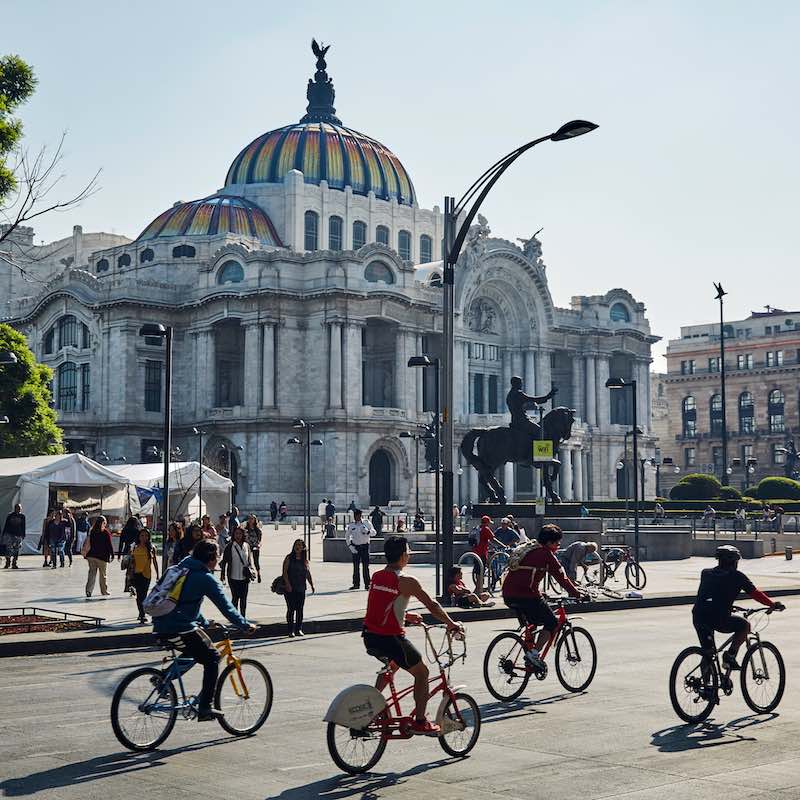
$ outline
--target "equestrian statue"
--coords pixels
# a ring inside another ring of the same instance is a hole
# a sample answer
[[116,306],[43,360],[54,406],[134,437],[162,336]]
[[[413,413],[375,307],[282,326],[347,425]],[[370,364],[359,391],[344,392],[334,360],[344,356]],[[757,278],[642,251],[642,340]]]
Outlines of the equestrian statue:
[[510,426],[484,429],[471,429],[461,442],[461,451],[467,462],[478,471],[481,495],[489,502],[504,504],[506,500],[504,488],[495,476],[496,469],[506,463],[517,463],[541,469],[547,502],[560,503],[562,499],[553,491],[553,482],[558,478],[560,463],[556,458],[552,462],[538,463],[533,462],[533,444],[535,440],[550,440],[553,444],[553,452],[557,454],[560,443],[570,438],[576,410],[565,407],[555,407],[542,418],[541,426],[529,417],[525,410],[540,406],[557,395],[557,388],[552,386],[550,392],[541,397],[527,395],[523,390],[523,383],[521,377],[513,376],[506,401],[511,417]]

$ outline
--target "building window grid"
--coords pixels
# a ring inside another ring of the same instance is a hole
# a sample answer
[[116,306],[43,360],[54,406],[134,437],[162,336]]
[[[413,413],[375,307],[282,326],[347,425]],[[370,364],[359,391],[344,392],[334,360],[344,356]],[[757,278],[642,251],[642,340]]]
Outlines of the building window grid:
[[83,364],[80,366],[81,384],[81,411],[88,411],[90,408],[91,393],[90,374],[90,364]]
[[695,466],[696,462],[696,448],[692,447],[684,449],[684,463],[685,467],[690,467]]
[[432,240],[430,236],[424,234],[420,236],[419,248],[420,246],[420,263],[428,263],[432,261]]
[[398,234],[398,254],[401,259],[406,261],[411,260],[411,233],[406,230],[400,230]]
[[358,220],[353,223],[353,249],[358,249],[362,247],[366,244],[367,226],[363,221]]
[[144,401],[145,405],[145,411],[152,412],[161,412],[161,386],[163,361],[146,360],[145,365]]
[[341,251],[343,246],[343,221],[341,217],[337,216],[331,216],[329,220],[329,238],[328,249],[332,251]]
[[71,362],[66,362],[58,367],[58,397],[57,408],[62,411],[71,412],[77,410],[77,368],[75,364]]
[[313,211],[306,211],[304,215],[304,249],[307,251],[316,251],[318,248],[318,239],[319,217],[317,213]]
[[378,225],[376,228],[376,242],[385,246],[389,247],[389,227],[382,225]]
[[739,417],[739,431],[743,434],[752,434],[754,431],[754,404],[752,394],[748,392],[743,392],[739,397],[738,405]]

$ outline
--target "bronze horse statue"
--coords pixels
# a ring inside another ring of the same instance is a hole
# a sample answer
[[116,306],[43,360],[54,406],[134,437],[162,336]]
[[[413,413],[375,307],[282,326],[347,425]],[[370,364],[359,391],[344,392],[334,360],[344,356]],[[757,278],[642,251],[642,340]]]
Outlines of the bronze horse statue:
[[484,429],[471,429],[464,438],[461,445],[462,454],[469,464],[477,470],[479,477],[479,484],[489,503],[506,503],[505,489],[495,476],[496,469],[506,463],[519,463],[534,466],[542,470],[547,502],[560,503],[562,499],[553,490],[553,483],[559,476],[560,462],[536,464],[532,461],[534,439],[552,440],[554,455],[558,452],[560,443],[570,438],[576,410],[565,407],[557,407],[546,414],[542,420],[541,436],[531,437],[518,430],[508,427],[499,427]]

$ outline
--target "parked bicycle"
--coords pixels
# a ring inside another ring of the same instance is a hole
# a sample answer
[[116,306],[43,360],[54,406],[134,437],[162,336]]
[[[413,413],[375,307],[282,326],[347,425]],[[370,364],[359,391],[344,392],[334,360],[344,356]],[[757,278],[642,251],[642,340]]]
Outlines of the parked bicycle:
[[[518,630],[501,633],[489,644],[484,658],[483,671],[487,688],[494,697],[503,702],[509,702],[520,696],[525,689],[532,674],[538,680],[544,680],[549,672],[545,663],[537,670],[526,661],[525,654],[534,647],[536,625],[528,625],[519,614],[519,624]],[[584,628],[573,625],[566,612],[567,600],[559,600],[554,605],[558,624],[540,655],[542,663],[553,646],[556,675],[563,687],[570,692],[580,692],[588,687],[596,673],[597,655],[596,646],[590,634]]]
[[[722,668],[719,655],[731,643],[732,635],[720,648],[714,647],[712,654],[706,654],[700,646],[687,647],[678,655],[672,667],[669,680],[669,690],[672,706],[678,716],[687,723],[694,723],[702,721],[709,717],[715,705],[719,704],[719,689],[728,697],[734,691],[730,667]],[[770,642],[762,640],[760,634],[766,627],[773,608],[745,608],[734,606],[732,610],[747,618],[756,615],[761,615],[748,636],[746,651],[741,664],[740,677],[741,692],[746,703],[755,713],[768,713],[777,707],[784,693],[786,673],[782,656],[776,646]]]
[[500,587],[509,562],[509,552],[511,548],[502,547],[496,547],[490,554],[487,568],[486,581],[486,587],[491,594],[495,594]]
[[[625,592],[608,584],[618,581],[617,571],[625,564],[624,572],[627,589],[643,590],[647,580],[645,571],[641,564],[637,561],[632,547],[625,545],[605,545],[601,547],[596,561],[579,565],[582,572],[576,583],[593,598],[624,599]],[[547,593],[555,597],[563,593],[563,589],[554,577],[548,572],[546,587]]]
[[[337,767],[350,774],[361,774],[373,768],[383,755],[388,741],[410,739],[414,715],[402,713],[400,701],[413,695],[413,685],[398,692],[394,679],[394,673],[384,658],[384,665],[377,674],[388,679],[385,695],[372,686],[361,684],[352,686],[340,692],[331,704],[324,718],[327,723],[327,743],[330,755]],[[442,730],[437,740],[444,751],[453,757],[466,757],[476,744],[480,733],[481,719],[479,706],[472,697],[450,683],[450,669],[457,660],[466,660],[466,637],[448,632],[444,626],[423,626],[426,640],[426,658],[438,667],[438,673],[429,680],[430,698],[442,694],[435,720]],[[444,629],[444,640],[437,649],[434,645],[430,631]]]
[[[155,749],[164,742],[171,732],[179,715],[188,720],[196,718],[198,709],[197,696],[186,694],[183,677],[196,663],[194,659],[180,656],[175,648],[167,646],[171,653],[163,659],[163,668],[142,667],[125,676],[114,693],[111,708],[111,721],[115,737],[127,748],[134,751],[146,751]],[[217,625],[226,636],[215,645],[226,662],[217,682],[213,705],[223,713],[218,720],[223,729],[235,736],[251,735],[261,727],[269,716],[273,699],[273,688],[270,674],[260,662],[249,658],[240,658],[235,652],[229,634],[236,629]]]

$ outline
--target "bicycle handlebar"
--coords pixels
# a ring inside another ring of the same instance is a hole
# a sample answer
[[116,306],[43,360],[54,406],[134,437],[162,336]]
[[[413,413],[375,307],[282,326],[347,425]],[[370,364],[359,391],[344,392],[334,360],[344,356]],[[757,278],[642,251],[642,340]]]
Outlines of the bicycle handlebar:
[[740,614],[746,618],[758,613],[764,613],[768,615],[772,614],[775,611],[781,611],[785,610],[785,606],[781,603],[776,603],[776,606],[770,607],[764,607],[748,608],[737,606],[732,606],[732,611]]

